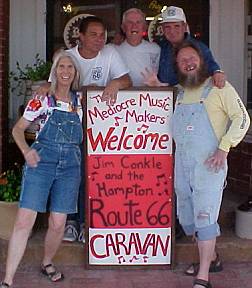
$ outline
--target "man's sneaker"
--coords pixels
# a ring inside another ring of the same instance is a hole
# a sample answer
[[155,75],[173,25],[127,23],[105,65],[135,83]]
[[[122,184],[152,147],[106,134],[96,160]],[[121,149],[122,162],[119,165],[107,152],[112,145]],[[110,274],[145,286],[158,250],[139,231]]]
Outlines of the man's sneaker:
[[70,224],[66,223],[63,239],[63,241],[72,242],[76,241],[78,238],[78,233],[76,228],[74,224]]

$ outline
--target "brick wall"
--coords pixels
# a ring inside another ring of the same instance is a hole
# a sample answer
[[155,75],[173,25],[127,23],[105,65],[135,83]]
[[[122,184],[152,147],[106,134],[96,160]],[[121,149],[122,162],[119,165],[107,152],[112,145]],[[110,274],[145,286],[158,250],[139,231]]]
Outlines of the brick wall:
[[8,80],[8,50],[9,42],[9,0],[0,0],[0,172],[7,165],[6,161],[7,161],[6,157],[7,153],[7,138],[8,132],[7,126],[8,120],[8,86],[7,88]]

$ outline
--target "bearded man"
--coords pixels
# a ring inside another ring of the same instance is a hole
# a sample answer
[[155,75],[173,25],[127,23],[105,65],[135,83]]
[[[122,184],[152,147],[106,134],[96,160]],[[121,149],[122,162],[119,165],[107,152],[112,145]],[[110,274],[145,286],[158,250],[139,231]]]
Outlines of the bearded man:
[[207,71],[201,52],[197,46],[191,42],[183,42],[177,49],[175,53],[179,83],[182,88],[178,94],[174,114],[172,119],[173,135],[176,144],[175,161],[175,190],[177,197],[177,211],[180,223],[186,234],[196,237],[199,254],[199,264],[189,267],[196,277],[193,283],[193,288],[212,287],[209,280],[209,271],[214,268],[221,268],[221,263],[215,251],[216,237],[220,235],[220,229],[217,221],[221,203],[223,188],[227,172],[227,156],[231,147],[235,147],[242,139],[249,128],[250,120],[245,107],[232,85],[226,81],[225,86],[221,89],[214,87],[210,76]]

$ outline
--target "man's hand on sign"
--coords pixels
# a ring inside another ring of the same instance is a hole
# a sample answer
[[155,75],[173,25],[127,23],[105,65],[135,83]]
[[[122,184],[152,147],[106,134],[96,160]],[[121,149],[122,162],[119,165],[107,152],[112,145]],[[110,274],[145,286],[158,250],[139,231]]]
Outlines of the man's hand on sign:
[[103,102],[105,101],[107,105],[114,105],[117,99],[117,94],[119,90],[119,83],[116,79],[111,81],[110,81],[108,85],[105,88],[102,95],[101,99]]
[[210,171],[211,170],[217,173],[218,173],[220,169],[224,169],[226,160],[228,154],[229,153],[222,150],[218,149],[211,155],[211,156],[206,159],[205,163],[206,167],[207,165]]
[[160,87],[169,86],[169,84],[167,83],[163,83],[159,81],[157,77],[157,73],[154,71],[149,71],[148,67],[147,69],[146,67],[144,72],[143,70],[141,73],[142,77],[143,75],[144,80],[144,84],[150,87]]
[[117,94],[119,90],[120,89],[124,89],[132,86],[132,82],[128,74],[125,74],[120,77],[112,80],[111,80],[106,87],[103,92],[102,97],[102,101],[105,101],[107,105],[114,105],[117,99]]

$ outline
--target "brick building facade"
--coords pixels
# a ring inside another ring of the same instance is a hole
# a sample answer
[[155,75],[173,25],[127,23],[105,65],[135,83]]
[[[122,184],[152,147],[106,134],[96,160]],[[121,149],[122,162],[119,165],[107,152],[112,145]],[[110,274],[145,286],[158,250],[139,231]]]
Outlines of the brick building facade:
[[8,57],[9,35],[9,0],[0,0],[0,170],[1,172],[6,165],[7,158],[7,140],[8,132],[7,126],[8,128],[8,94]]

